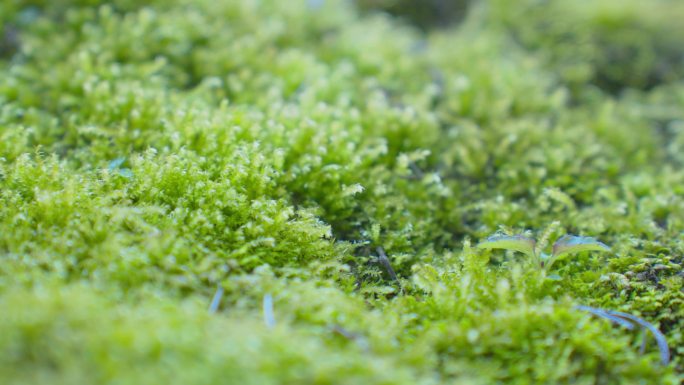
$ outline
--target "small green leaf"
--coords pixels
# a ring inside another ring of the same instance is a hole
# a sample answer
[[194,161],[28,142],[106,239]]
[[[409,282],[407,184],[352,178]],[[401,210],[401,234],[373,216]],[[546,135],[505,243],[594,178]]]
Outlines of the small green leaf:
[[565,235],[554,243],[552,255],[554,259],[559,257],[559,256],[571,253],[576,253],[584,251],[611,251],[610,247],[603,243],[591,237],[582,237],[570,235]]
[[482,249],[502,249],[516,251],[523,253],[531,257],[535,256],[534,248],[535,248],[536,241],[530,238],[519,235],[507,235],[495,234],[481,242],[475,247]]
[[124,157],[119,157],[109,162],[108,167],[109,170],[112,171],[117,169],[121,167],[126,160],[126,158]]

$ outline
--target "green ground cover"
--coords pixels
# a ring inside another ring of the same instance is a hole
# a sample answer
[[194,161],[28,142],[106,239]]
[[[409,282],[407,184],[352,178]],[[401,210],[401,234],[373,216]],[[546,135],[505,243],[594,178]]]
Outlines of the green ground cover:
[[[8,0],[0,2],[0,384],[679,384],[684,377],[684,3],[677,0],[424,1],[274,0]],[[562,256],[547,270],[522,254],[474,247],[494,232],[536,237],[538,251],[550,252],[552,242],[567,234],[596,237],[612,250]],[[655,325],[667,339],[672,359],[664,366],[657,344],[642,331],[628,329],[576,308],[580,305],[633,314]],[[220,301],[214,312],[207,311],[219,287]]]

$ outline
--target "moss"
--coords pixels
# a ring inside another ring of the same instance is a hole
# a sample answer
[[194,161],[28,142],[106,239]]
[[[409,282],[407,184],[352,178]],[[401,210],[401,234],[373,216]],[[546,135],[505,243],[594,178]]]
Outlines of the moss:
[[[679,383],[684,379],[683,340],[684,129],[679,6],[673,2],[630,2],[623,7],[611,0],[581,3],[474,1],[464,19],[450,28],[428,29],[429,18],[394,16],[366,11],[370,5],[400,16],[411,12],[402,2],[298,1],[16,1],[0,3],[0,164],[0,382],[12,384],[53,383],[367,383],[374,384]],[[475,249],[469,245],[497,231],[554,241],[567,233],[593,237],[611,246],[611,253],[585,252],[559,259],[547,273],[517,254]],[[667,337],[673,356],[665,367],[651,343],[640,353],[640,335],[574,309],[578,304],[631,313],[656,325]],[[273,298],[275,328],[261,314],[265,296]],[[217,312],[207,312],[218,286],[223,292]],[[635,40],[633,27],[645,32]]]
[[506,26],[513,36],[525,46],[534,50],[538,50],[574,89],[581,90],[580,86],[588,82],[611,92],[619,92],[627,88],[649,89],[657,85],[682,79],[682,50],[680,36],[684,31],[678,21],[684,14],[684,8],[679,1],[660,0],[647,3],[636,1],[606,1],[597,2],[583,1],[570,3],[561,1],[529,1],[513,2],[497,1],[492,13],[494,24]]
[[375,12],[380,11],[388,13],[418,26],[423,29],[428,29],[436,27],[446,27],[456,24],[461,21],[467,13],[471,1],[467,0],[445,1],[447,0],[429,0],[418,2],[414,2],[406,0],[361,0],[357,2],[360,9],[364,11],[371,11]]

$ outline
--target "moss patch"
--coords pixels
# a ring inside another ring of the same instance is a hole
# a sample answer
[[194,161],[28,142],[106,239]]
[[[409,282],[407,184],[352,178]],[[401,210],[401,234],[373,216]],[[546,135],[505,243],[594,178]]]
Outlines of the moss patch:
[[[378,6],[397,15],[410,14],[403,2],[301,1],[16,1],[0,3],[0,242],[0,382],[10,384],[162,383],[471,384],[597,384],[680,383],[684,377],[684,240],[684,95],[680,6],[678,1],[631,2],[497,1],[472,1],[461,21],[449,28],[430,29],[431,17],[395,16],[367,9]],[[521,255],[470,247],[496,231],[539,239],[539,249],[568,233],[596,238],[612,247],[609,253],[584,252],[559,259],[547,273]],[[641,335],[575,309],[578,304],[626,312],[651,322],[665,334],[672,352],[671,364],[663,366],[653,340],[640,353]],[[207,312],[218,286],[223,292],[217,312]],[[273,318],[264,322],[263,301],[273,298]]]

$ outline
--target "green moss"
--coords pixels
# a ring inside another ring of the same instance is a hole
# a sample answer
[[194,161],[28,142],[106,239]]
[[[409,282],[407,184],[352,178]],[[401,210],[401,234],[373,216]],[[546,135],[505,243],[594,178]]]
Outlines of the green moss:
[[617,93],[625,88],[650,88],[663,83],[681,80],[684,75],[683,69],[681,37],[684,29],[679,22],[684,14],[684,7],[680,1],[658,0],[650,2],[606,0],[601,2],[589,1],[570,2],[558,1],[523,1],[517,2],[495,1],[493,20],[496,25],[504,25],[522,45],[540,52],[574,89],[582,91],[578,86],[592,80],[598,87]]
[[423,29],[427,29],[437,27],[446,27],[460,22],[466,16],[471,1],[467,0],[426,0],[418,2],[407,0],[359,0],[357,3],[361,10],[375,12],[380,11],[385,12],[398,17],[416,25]]
[[[388,10],[392,15],[411,15],[405,2],[188,0],[134,2],[134,1],[7,1],[0,4],[0,383],[675,384],[684,380],[684,84],[681,83],[680,6],[674,0],[622,5],[612,0],[586,2],[474,1],[466,17],[449,29],[428,29],[432,15],[395,16],[367,11],[369,6]],[[554,280],[522,256],[471,248],[470,244],[498,231],[554,241],[566,234],[594,237],[611,246],[609,253],[584,252],[561,258],[553,266]],[[635,314],[656,325],[665,334],[674,355],[666,367],[650,343],[641,354],[640,335],[574,309],[579,304]],[[271,295],[274,301],[275,328],[263,322],[263,296]],[[224,291],[217,313],[207,309],[219,285]],[[379,258],[378,246],[386,250],[396,281]]]

